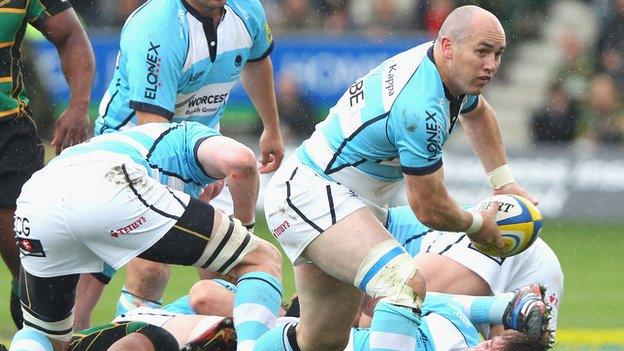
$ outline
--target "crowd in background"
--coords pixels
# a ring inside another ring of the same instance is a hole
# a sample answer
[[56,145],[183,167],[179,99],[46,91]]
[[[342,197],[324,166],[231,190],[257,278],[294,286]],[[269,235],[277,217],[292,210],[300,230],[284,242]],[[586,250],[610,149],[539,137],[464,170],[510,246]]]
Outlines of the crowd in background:
[[[575,142],[590,146],[603,145],[624,145],[624,104],[621,100],[624,89],[624,0],[586,0],[586,4],[592,9],[598,25],[594,41],[585,43],[571,30],[562,35],[559,41],[561,58],[543,105],[527,119],[535,144],[565,144]],[[510,50],[505,53],[506,63],[513,57],[513,48],[523,41],[540,37],[542,25],[548,18],[548,8],[555,2],[531,0],[524,1],[494,0],[476,1],[454,0],[262,0],[272,31],[280,35],[317,33],[330,35],[357,34],[383,37],[391,35],[416,32],[433,35],[453,8],[460,5],[475,4],[487,9],[499,17],[506,30]],[[284,76],[276,82],[280,112],[286,134],[295,139],[303,138],[309,134],[320,115],[297,87],[296,78]],[[127,16],[146,0],[86,0],[72,2],[89,30],[118,31]],[[505,80],[505,64],[497,79]]]
[[624,146],[624,105],[622,101],[624,90],[624,0],[595,0],[588,2],[595,14],[598,26],[595,37],[588,43],[584,43],[575,31],[567,31],[559,40],[562,54],[562,58],[554,76],[545,105],[532,115],[532,131],[536,143],[571,143],[576,141],[585,146]]

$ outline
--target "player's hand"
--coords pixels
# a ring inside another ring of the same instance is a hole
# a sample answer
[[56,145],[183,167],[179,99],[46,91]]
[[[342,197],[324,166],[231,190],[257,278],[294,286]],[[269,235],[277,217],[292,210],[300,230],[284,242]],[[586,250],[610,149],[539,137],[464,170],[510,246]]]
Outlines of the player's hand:
[[259,140],[259,145],[261,154],[260,165],[258,168],[259,173],[263,174],[275,171],[281,163],[284,157],[284,147],[281,134],[278,129],[267,129],[265,128]]
[[220,194],[225,185],[225,181],[222,179],[220,179],[210,184],[205,187],[203,192],[200,194],[199,199],[203,202],[208,203],[213,199]]
[[505,248],[505,243],[497,226],[495,216],[500,205],[498,202],[494,202],[487,208],[480,211],[483,218],[483,223],[480,229],[473,233],[468,235],[471,240],[485,247],[495,248],[501,251]]
[[52,144],[50,145],[55,146],[55,150],[57,155],[64,149],[73,145],[75,145],[87,140],[89,134],[90,126],[87,110],[83,109],[69,107],[67,110],[62,113],[55,123]]
[[521,196],[532,202],[535,206],[539,205],[539,201],[525,190],[525,189],[515,182],[513,182],[503,186],[499,189],[493,190],[493,195],[509,194],[513,194]]

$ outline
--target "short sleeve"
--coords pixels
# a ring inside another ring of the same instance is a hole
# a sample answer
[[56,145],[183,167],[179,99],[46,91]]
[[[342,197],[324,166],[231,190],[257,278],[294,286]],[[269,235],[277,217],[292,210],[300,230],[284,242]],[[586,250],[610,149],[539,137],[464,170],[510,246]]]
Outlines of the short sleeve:
[[33,0],[28,3],[27,14],[27,18],[28,22],[38,29],[50,18],[72,7],[70,2],[66,0]]
[[[136,110],[158,114],[171,120],[175,111],[175,101],[182,70],[187,49],[187,39],[177,36],[179,23],[174,29],[165,31],[154,27],[155,20],[148,24],[143,18],[134,20],[125,27],[121,36],[120,48],[121,54],[121,65],[127,76],[128,84],[128,93],[129,107]],[[166,27],[165,23],[158,26]]]
[[410,106],[394,108],[389,117],[390,129],[389,136],[390,140],[395,146],[398,152],[403,173],[411,175],[424,175],[433,173],[442,166],[442,146],[444,138],[445,128],[444,115],[440,107],[434,104],[426,106]]
[[462,108],[460,112],[462,114],[468,113],[472,111],[477,107],[479,100],[479,95],[467,95],[465,99],[465,101],[462,105]]
[[197,180],[201,185],[207,185],[217,179],[207,173],[199,161],[198,154],[198,150],[201,143],[207,139],[215,136],[219,136],[220,134],[217,130],[196,122],[186,122],[186,132],[185,134],[187,139],[186,143],[187,147],[186,153],[188,156],[187,163],[189,167],[189,170],[194,180]]
[[260,61],[267,57],[271,52],[273,48],[273,38],[270,27],[267,21],[265,12],[260,2],[254,0],[250,6],[253,11],[250,13],[251,27],[253,43],[250,51],[250,55],[248,61],[254,62],[255,61]]

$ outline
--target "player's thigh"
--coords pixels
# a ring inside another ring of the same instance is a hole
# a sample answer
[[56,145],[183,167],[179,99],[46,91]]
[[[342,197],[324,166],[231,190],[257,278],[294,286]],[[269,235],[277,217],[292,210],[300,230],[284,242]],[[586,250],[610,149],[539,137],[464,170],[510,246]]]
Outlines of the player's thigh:
[[313,264],[302,264],[295,267],[295,277],[300,306],[300,325],[297,329],[298,339],[302,340],[305,345],[309,347],[318,341],[328,342],[333,340],[346,342],[355,317],[359,308],[362,296],[362,292],[349,283],[345,283],[331,276]]
[[[316,257],[318,250],[307,250],[309,245],[329,233],[338,245],[333,252],[341,252],[341,257],[333,256],[330,261],[332,264],[337,262],[342,266],[349,266],[353,276],[360,262],[347,261],[353,256],[341,249],[349,248],[354,241],[363,243],[354,254],[362,259],[366,250],[371,248],[377,243],[391,237],[368,207],[370,205],[364,201],[355,193],[341,184],[325,179],[297,161],[296,157],[290,157],[280,168],[271,179],[265,193],[265,213],[269,228],[280,243],[291,261],[296,264],[309,261],[317,263],[316,259],[324,259],[325,255],[318,253],[321,257]],[[300,257],[305,249],[307,257]],[[344,278],[345,274],[340,273],[340,279]],[[359,228],[366,228],[365,233]],[[349,239],[352,243],[345,243]]]
[[364,207],[357,210],[330,227],[314,239],[303,252],[302,256],[313,262],[326,272],[343,281],[348,282],[353,281],[362,263],[374,247],[385,241],[392,239],[390,235],[368,208]]
[[68,221],[72,233],[91,251],[114,268],[117,269],[155,244],[181,219],[187,208],[190,201],[190,196],[161,184],[147,174],[143,166],[128,162],[120,163],[99,164],[94,171],[84,171],[84,167],[76,166],[71,168],[80,170],[95,178],[83,192],[73,191],[64,199]]
[[24,320],[24,325],[36,329],[51,338],[68,341],[71,336],[74,322],[73,311],[76,288],[79,277],[77,274],[46,278],[34,276],[23,269],[20,272],[20,279],[19,286],[22,309]]

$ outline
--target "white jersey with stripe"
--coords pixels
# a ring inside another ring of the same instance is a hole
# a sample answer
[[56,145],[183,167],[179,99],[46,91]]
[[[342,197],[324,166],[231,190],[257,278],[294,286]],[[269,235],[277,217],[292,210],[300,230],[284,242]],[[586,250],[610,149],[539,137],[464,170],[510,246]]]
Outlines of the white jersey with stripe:
[[196,121],[215,128],[225,108],[231,90],[238,80],[246,62],[263,60],[272,51],[273,39],[267,23],[264,11],[259,0],[228,0],[221,20],[215,30],[212,19],[202,16],[183,0],[150,0],[134,12],[125,23],[120,38],[120,49],[114,76],[100,104],[100,115],[95,124],[95,135],[126,129],[137,124],[135,110],[154,113],[175,121],[187,120]]
[[372,186],[382,187],[387,183],[395,183],[403,179],[403,173],[419,175],[432,173],[442,166],[442,148],[454,127],[459,114],[471,111],[478,104],[478,96],[452,96],[444,85],[433,58],[433,43],[429,42],[418,46],[388,59],[350,86],[335,106],[331,108],[326,119],[317,125],[314,134],[296,150],[299,160],[325,178],[337,181],[354,190]]
[[419,222],[409,206],[393,207],[388,211],[386,227],[396,240],[413,256],[421,252],[440,254],[457,262],[479,275],[488,285],[491,291],[495,294],[509,292],[532,283],[537,283],[546,287],[546,299],[552,308],[549,328],[556,331],[558,311],[562,297],[564,284],[564,277],[559,260],[556,255],[546,242],[539,238],[526,250],[514,256],[503,258],[488,256],[478,251],[465,234],[450,232],[433,231]]
[[176,189],[183,189],[187,194],[197,197],[206,185],[216,180],[209,176],[202,167],[197,157],[197,151],[199,144],[207,138],[220,135],[216,130],[195,122],[182,122],[180,123],[151,123],[139,126],[117,133],[109,133],[95,137],[86,142],[65,150],[62,154],[51,161],[52,163],[73,157],[84,157],[84,154],[105,151],[127,156],[137,163],[145,167],[147,173],[161,183]]

